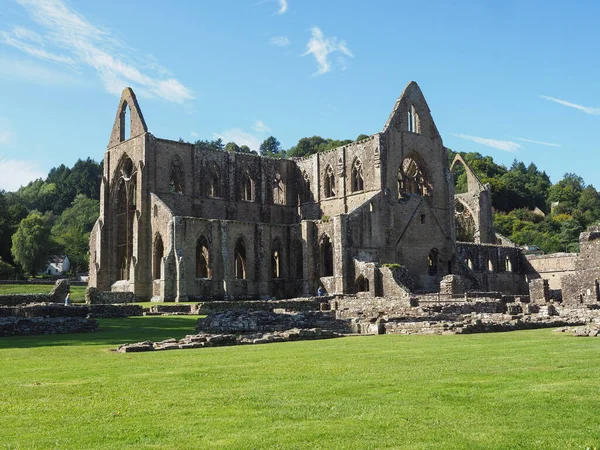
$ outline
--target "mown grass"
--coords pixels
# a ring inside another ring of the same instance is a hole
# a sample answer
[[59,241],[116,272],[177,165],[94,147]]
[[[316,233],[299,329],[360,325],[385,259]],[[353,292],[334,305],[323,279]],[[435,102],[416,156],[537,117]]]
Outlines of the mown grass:
[[182,336],[193,331],[196,317],[178,316],[101,320],[101,332],[90,334],[32,337],[0,338],[0,448],[35,449],[39,448],[182,449],[216,448],[426,449],[564,448],[583,449],[600,444],[600,367],[598,363],[600,339],[571,337],[546,330],[458,336],[375,336],[251,346],[129,354],[118,354],[107,350],[124,342]]
[[[0,284],[0,294],[46,294],[51,292],[53,285],[39,284]],[[85,296],[86,286],[70,286],[72,302],[85,302]]]

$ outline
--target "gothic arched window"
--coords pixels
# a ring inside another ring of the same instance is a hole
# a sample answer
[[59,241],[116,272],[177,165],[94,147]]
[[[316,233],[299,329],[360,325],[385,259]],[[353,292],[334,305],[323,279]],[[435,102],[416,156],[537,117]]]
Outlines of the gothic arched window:
[[364,190],[363,170],[361,161],[357,157],[352,165],[351,182],[351,192],[355,192]]
[[335,192],[335,176],[332,167],[328,164],[325,170],[324,187],[324,197],[327,198],[335,197],[336,193]]
[[401,198],[412,195],[421,196],[427,196],[431,195],[432,186],[421,167],[417,163],[415,160],[409,157],[404,159],[398,171],[398,197]]

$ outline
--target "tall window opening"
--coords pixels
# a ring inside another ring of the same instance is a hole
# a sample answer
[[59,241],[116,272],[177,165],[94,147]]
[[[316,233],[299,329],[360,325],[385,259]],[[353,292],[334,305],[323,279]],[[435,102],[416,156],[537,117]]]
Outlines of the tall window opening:
[[311,201],[310,177],[306,171],[304,171],[303,174],[302,196],[302,203],[306,203]]
[[506,255],[505,262],[505,270],[508,272],[512,272],[512,264],[510,258],[507,256]]
[[407,120],[407,127],[409,132],[418,133],[420,133],[420,126],[419,117],[414,105],[410,105],[407,115],[408,115]]
[[207,192],[208,196],[215,197],[219,198],[222,197],[220,186],[220,171],[218,166],[214,162],[209,165],[208,170],[208,188]]
[[455,199],[455,214],[456,236],[457,241],[466,242],[475,242],[475,222],[469,208],[466,207],[459,199]]
[[131,112],[129,106],[126,101],[124,101],[122,107],[120,115],[120,142],[127,140],[131,138]]
[[234,277],[237,279],[246,279],[246,248],[243,239],[239,238],[237,242],[235,247],[234,254]]
[[242,200],[249,201],[254,201],[254,183],[248,172],[245,169],[242,173],[241,185],[242,191]]
[[325,169],[324,190],[324,198],[330,198],[335,196],[335,176],[332,168],[329,164]]
[[211,278],[211,273],[209,263],[210,260],[209,255],[208,244],[206,238],[203,236],[198,239],[196,246],[196,278]]
[[427,196],[431,195],[432,185],[427,179],[424,173],[415,160],[409,157],[404,159],[398,171],[398,197],[403,198],[409,196]]
[[123,280],[128,280],[133,256],[133,228],[136,206],[136,181],[137,177],[133,163],[129,157],[124,162],[121,170],[117,188],[116,221],[116,258],[119,268],[118,279]]
[[273,202],[276,204],[281,204],[281,205],[285,204],[285,185],[282,179],[281,174],[277,173],[273,182]]
[[158,280],[156,279],[161,279],[161,264],[164,254],[164,247],[162,239],[160,235],[161,234],[157,234],[155,240],[154,248],[153,269],[153,279]]
[[281,242],[277,238],[273,243],[271,247],[271,262],[272,278],[281,278]]
[[333,248],[329,236],[325,234],[321,239],[320,246],[321,277],[333,276],[334,273],[333,268]]
[[172,158],[170,165],[169,188],[169,192],[182,194],[184,187],[184,179],[183,164],[180,158],[177,155]]
[[352,167],[351,182],[351,192],[355,192],[364,190],[364,186],[363,171],[362,164],[358,158],[354,162]]
[[428,274],[433,276],[438,274],[438,265],[439,253],[437,249],[434,248],[430,250],[428,257]]

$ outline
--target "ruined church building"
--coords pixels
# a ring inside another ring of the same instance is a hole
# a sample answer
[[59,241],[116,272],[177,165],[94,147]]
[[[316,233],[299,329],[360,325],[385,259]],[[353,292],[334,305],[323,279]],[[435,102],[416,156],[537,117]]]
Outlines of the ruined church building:
[[[105,157],[101,194],[101,212],[90,238],[90,285],[106,291],[131,291],[139,298],[160,301],[214,299],[287,298],[314,295],[320,285],[330,294],[355,294],[367,296],[406,296],[412,293],[471,290],[527,294],[526,261],[518,248],[493,232],[490,189],[481,183],[459,155],[450,166],[448,156],[422,92],[416,82],[408,83],[381,131],[361,141],[299,159],[275,159],[249,154],[197,149],[191,144],[162,139],[150,134],[132,89],[123,90]],[[454,195],[453,169],[462,164],[467,172],[468,191]],[[463,287],[449,286],[459,281]]]

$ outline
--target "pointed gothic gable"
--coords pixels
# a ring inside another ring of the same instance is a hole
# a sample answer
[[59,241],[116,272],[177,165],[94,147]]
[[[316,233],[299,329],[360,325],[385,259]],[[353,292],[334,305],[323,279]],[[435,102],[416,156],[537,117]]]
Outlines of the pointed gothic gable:
[[[147,127],[135,95],[132,89],[128,87],[123,90],[117,111],[108,146],[110,148],[128,139],[142,134],[148,131]],[[126,136],[127,123],[126,125],[127,116],[129,116],[129,136]]]
[[431,138],[440,138],[439,134],[432,117],[427,103],[417,83],[413,81],[407,85],[397,101],[382,131],[385,132],[390,128],[401,131],[413,132]]

